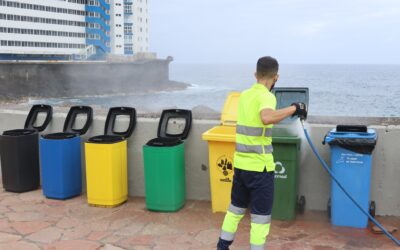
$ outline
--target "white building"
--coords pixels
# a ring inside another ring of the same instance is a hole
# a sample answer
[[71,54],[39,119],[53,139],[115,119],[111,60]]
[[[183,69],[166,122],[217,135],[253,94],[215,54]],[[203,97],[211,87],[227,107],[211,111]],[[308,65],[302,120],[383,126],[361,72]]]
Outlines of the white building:
[[149,52],[149,33],[148,29],[149,25],[148,4],[148,0],[133,0],[132,10],[133,14],[128,18],[133,24],[133,35],[132,39],[133,45],[133,53]]
[[23,0],[0,0],[0,59],[51,59],[58,60],[81,59],[101,59],[108,53],[120,55],[130,55],[140,52],[148,52],[148,27],[147,0]]
[[[112,13],[111,21],[113,25],[112,29],[114,29],[115,33],[112,37],[111,41],[115,40],[115,42],[112,46],[111,50],[113,54],[120,54],[131,55],[136,53],[147,52],[149,51],[148,24],[148,0],[113,0],[113,7],[114,13]],[[122,38],[120,31],[122,26]],[[120,48],[122,43],[122,49]]]
[[119,55],[123,55],[124,53],[124,0],[111,0],[111,3],[112,7],[110,13],[110,18],[112,27],[111,28],[111,53],[114,54]]

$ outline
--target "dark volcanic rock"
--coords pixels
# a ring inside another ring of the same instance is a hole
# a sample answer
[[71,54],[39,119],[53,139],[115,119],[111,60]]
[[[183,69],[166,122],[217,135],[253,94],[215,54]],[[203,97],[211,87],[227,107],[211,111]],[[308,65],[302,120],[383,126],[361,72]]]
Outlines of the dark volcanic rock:
[[143,60],[132,62],[34,62],[0,62],[0,100],[6,101],[15,100],[25,97],[71,97],[104,95],[138,93],[145,93],[157,91],[174,90],[179,90],[184,89],[190,85],[183,83],[175,82],[169,80],[169,66],[170,60]]

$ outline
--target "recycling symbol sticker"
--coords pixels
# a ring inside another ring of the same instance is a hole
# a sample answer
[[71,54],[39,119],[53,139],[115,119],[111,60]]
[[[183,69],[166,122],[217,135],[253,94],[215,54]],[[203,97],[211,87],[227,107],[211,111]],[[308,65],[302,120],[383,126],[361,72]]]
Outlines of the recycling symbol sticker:
[[228,176],[233,170],[233,162],[231,158],[224,155],[225,156],[221,156],[217,161],[217,164],[218,168],[223,174],[224,176]]
[[287,177],[286,169],[282,162],[275,162],[275,178],[278,179],[287,179],[288,175]]

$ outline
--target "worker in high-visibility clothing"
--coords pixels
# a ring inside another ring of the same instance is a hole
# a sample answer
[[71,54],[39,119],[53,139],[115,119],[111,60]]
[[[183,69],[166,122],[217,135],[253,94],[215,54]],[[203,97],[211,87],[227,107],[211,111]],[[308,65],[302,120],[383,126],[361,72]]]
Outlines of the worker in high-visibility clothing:
[[294,103],[290,106],[282,109],[276,110],[276,98],[271,92],[279,77],[278,73],[279,65],[276,59],[269,57],[261,57],[257,63],[257,70],[255,74],[257,81],[251,88],[242,92],[239,101],[236,132],[236,151],[234,157],[234,174],[231,197],[231,201],[222,226],[222,231],[217,246],[217,250],[227,250],[232,243],[239,223],[245,214],[247,208],[250,208],[251,220],[250,245],[252,250],[264,249],[267,235],[269,234],[270,228],[274,189],[274,175],[275,165],[272,153],[273,152],[272,141],[272,129],[273,125],[290,116],[298,116],[304,119],[307,115],[307,106],[303,103]]

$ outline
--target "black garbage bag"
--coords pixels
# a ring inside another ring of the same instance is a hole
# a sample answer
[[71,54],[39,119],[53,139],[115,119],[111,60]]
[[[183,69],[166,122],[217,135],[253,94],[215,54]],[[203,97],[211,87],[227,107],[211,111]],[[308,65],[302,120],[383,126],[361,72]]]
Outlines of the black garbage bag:
[[328,142],[329,145],[336,145],[351,151],[362,154],[366,154],[371,155],[376,145],[377,141],[376,139],[372,139],[368,138],[369,139],[359,138],[335,138]]

